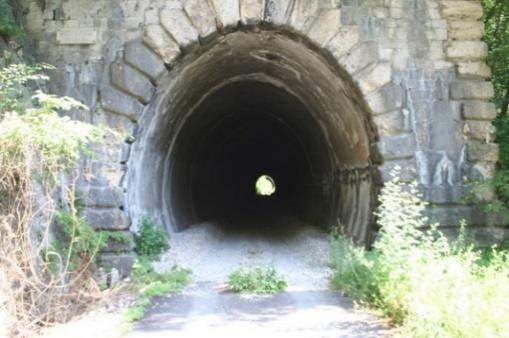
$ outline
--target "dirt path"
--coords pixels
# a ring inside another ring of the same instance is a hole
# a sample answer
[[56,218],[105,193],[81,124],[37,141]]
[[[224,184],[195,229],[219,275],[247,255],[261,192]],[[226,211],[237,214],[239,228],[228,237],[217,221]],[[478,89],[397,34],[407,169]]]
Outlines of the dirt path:
[[147,338],[170,337],[195,338],[199,337],[216,338],[259,338],[286,337],[290,338],[339,337],[388,337],[390,332],[383,324],[372,316],[353,310],[351,301],[336,292],[326,291],[297,291],[264,297],[248,297],[225,293],[203,295],[181,295],[159,299],[143,320],[136,325],[128,338]]
[[[351,301],[336,292],[329,291],[329,282],[331,271],[327,266],[329,259],[327,235],[323,230],[294,221],[282,220],[264,228],[250,223],[234,230],[210,223],[197,225],[185,231],[171,235],[172,248],[155,267],[160,271],[169,270],[174,264],[193,269],[193,283],[180,295],[160,298],[129,336],[133,338],[154,337],[240,337],[384,337],[390,335],[387,327],[378,319],[361,311],[354,311]],[[287,279],[289,287],[286,293],[273,296],[244,296],[225,292],[227,277],[230,272],[241,266],[249,267],[257,265],[272,265]]]

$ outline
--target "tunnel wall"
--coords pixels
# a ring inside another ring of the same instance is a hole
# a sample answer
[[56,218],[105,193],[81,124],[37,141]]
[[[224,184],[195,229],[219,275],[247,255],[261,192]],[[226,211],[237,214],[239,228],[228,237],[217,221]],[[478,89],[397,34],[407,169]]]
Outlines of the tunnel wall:
[[[378,135],[371,136],[370,154],[372,164],[377,165],[384,181],[395,164],[401,166],[404,181],[417,180],[426,198],[432,205],[429,214],[444,226],[456,226],[462,218],[478,229],[478,234],[495,240],[507,235],[505,231],[472,206],[462,204],[461,200],[466,184],[474,180],[492,178],[498,156],[498,146],[493,141],[494,132],[491,123],[496,113],[493,104],[489,102],[493,95],[490,70],[485,64],[486,46],[482,40],[482,8],[478,1],[444,0],[347,0],[342,1],[296,0],[194,0],[172,1],[146,0],[65,0],[40,1],[20,0],[25,14],[25,27],[34,44],[38,59],[58,66],[51,84],[55,92],[77,98],[92,108],[88,113],[75,113],[74,117],[115,129],[97,148],[97,156],[83,165],[86,172],[78,187],[86,197],[84,214],[97,229],[129,231],[132,222],[130,218],[128,168],[139,163],[129,158],[142,127],[138,122],[150,109],[168,72],[211,40],[248,25],[255,32],[265,25],[278,27],[302,37],[338,66],[343,78],[350,78],[362,95],[359,105],[365,105],[367,130],[374,129]],[[127,247],[103,253],[104,258],[116,266],[133,258]],[[334,175],[340,181],[363,173],[355,169],[347,173],[339,171]],[[152,166],[150,157],[143,165]]]

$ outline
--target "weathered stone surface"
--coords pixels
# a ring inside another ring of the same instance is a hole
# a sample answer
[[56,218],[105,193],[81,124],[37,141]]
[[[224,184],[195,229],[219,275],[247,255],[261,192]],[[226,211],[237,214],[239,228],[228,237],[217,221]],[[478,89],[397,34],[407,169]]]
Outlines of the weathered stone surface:
[[367,95],[379,89],[391,81],[392,69],[390,63],[382,62],[377,64],[374,68],[363,71],[356,77],[357,82],[358,80],[359,87],[364,95]]
[[442,227],[447,227],[451,226],[456,227],[460,225],[463,220],[470,226],[475,225],[481,225],[486,224],[486,218],[484,214],[470,207],[466,206],[438,206],[431,209],[427,209],[425,213],[428,216],[430,224],[437,223]]
[[103,253],[99,255],[99,261],[101,266],[107,270],[113,270],[113,269],[117,270],[120,277],[123,278],[127,277],[131,273],[133,264],[134,264],[135,257],[134,253],[125,253],[121,254],[115,253]]
[[452,60],[468,60],[472,61],[477,60],[482,60],[486,57],[487,53],[487,47],[485,42],[479,41],[452,41],[449,45],[446,50],[447,57]]
[[462,1],[453,0],[449,1],[441,1],[442,9],[442,13],[444,17],[449,18],[472,19],[476,20],[481,18],[483,14],[483,9],[480,3],[476,1]]
[[99,230],[125,230],[129,229],[130,225],[130,220],[121,209],[99,209],[85,208],[82,213],[87,221],[94,229]]
[[216,31],[215,13],[213,8],[210,5],[208,1],[198,0],[184,0],[183,6],[192,23],[202,37],[208,36]]
[[467,159],[470,161],[479,161],[494,162],[498,161],[499,152],[499,148],[498,144],[493,143],[487,144],[474,141],[467,142]]
[[314,21],[318,15],[320,8],[320,0],[295,0],[293,6],[293,10],[290,16],[289,25],[295,30],[303,32],[307,31]]
[[380,137],[396,136],[401,134],[411,132],[409,117],[410,118],[408,111],[404,110],[398,110],[387,113],[374,116],[374,121],[378,129]]
[[403,89],[401,85],[395,84],[388,84],[378,91],[373,93],[366,97],[366,101],[372,110],[374,114],[380,114],[402,108],[403,104],[404,96]]
[[496,108],[494,104],[490,102],[474,101],[465,101],[462,105],[462,114],[464,119],[479,120],[491,120],[495,119],[496,115],[497,115]]
[[134,96],[144,103],[148,103],[150,100],[155,90],[153,86],[147,78],[135,69],[121,62],[116,62],[111,65],[111,80],[113,85],[122,90]]
[[468,191],[468,187],[461,185],[450,186],[450,185],[422,185],[418,188],[423,194],[424,200],[430,203],[437,204],[462,204],[466,193]]
[[350,50],[354,46],[359,42],[360,37],[358,28],[355,26],[342,26],[338,31],[332,39],[328,43],[325,48],[331,52],[338,60]]
[[100,91],[101,103],[102,107],[106,110],[126,117],[133,121],[136,121],[141,113],[144,107],[137,99],[122,92],[118,90],[112,88],[108,86],[103,86]]
[[92,187],[88,187],[83,190],[78,190],[78,196],[82,204],[87,207],[108,208],[120,208],[123,204],[123,195],[122,191],[120,187],[115,187],[96,186]]
[[359,45],[348,52],[341,58],[339,62],[345,69],[349,74],[355,74],[373,64],[377,61],[378,57],[378,53],[376,44],[372,42],[366,42]]
[[89,45],[97,43],[97,30],[90,28],[67,28],[65,29],[61,29],[57,32],[56,39],[58,44],[65,45]]
[[450,39],[455,40],[479,40],[483,37],[484,33],[484,26],[482,21],[474,21],[454,20],[448,22],[448,35]]
[[122,146],[121,156],[119,162],[121,164],[126,164],[129,158],[131,149],[131,144],[126,142],[124,142]]
[[487,66],[485,62],[458,62],[457,65],[458,78],[463,79],[487,79],[491,77],[491,69]]
[[289,10],[292,0],[266,0],[265,13],[265,21],[270,22],[276,24],[284,24],[288,21],[289,17]]
[[168,7],[161,9],[160,16],[160,20],[161,24],[164,28],[173,38],[180,46],[184,47],[190,45],[198,40],[198,33],[192,24],[183,10],[179,9],[167,8]]
[[414,156],[416,148],[415,138],[413,134],[407,134],[391,137],[383,137],[378,144],[379,149],[385,160],[389,160],[410,158]]
[[339,9],[326,9],[321,11],[317,18],[311,27],[308,36],[319,45],[322,46],[326,45],[329,41],[336,33],[341,23],[341,14]]
[[240,0],[240,16],[242,23],[247,24],[254,24],[259,22],[263,20],[264,18],[265,0]]
[[138,70],[147,76],[154,82],[165,70],[164,64],[161,58],[158,56],[151,50],[144,46],[141,42],[134,41],[126,44],[124,52],[124,58],[125,62]]
[[145,27],[144,38],[145,43],[156,53],[162,58],[165,63],[170,64],[175,60],[180,53],[180,49],[178,44],[170,37],[160,25],[153,24]]
[[470,169],[468,173],[468,178],[472,181],[483,181],[492,179],[494,177],[496,170],[496,163],[494,162],[476,162]]
[[465,80],[461,81],[456,81],[451,83],[450,92],[451,98],[456,100],[467,99],[465,100],[472,99],[488,100],[493,97],[494,93],[493,85],[489,82],[481,81],[470,81]]
[[495,128],[490,121],[476,121],[472,120],[470,121],[465,121],[464,128],[464,133],[471,139],[480,141],[486,143],[490,143],[494,142],[495,136]]
[[240,14],[239,9],[240,7],[239,0],[210,0],[214,6],[216,14],[220,24],[224,27],[229,26],[236,26],[240,20]]

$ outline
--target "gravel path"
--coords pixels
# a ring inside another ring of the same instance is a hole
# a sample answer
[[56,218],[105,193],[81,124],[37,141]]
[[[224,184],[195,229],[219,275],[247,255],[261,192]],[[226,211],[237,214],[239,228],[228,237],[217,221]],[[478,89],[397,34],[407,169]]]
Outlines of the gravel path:
[[228,274],[239,267],[248,267],[264,265],[274,265],[277,272],[285,277],[289,286],[288,291],[321,290],[328,289],[329,279],[331,271],[327,266],[329,258],[327,233],[321,229],[303,224],[296,221],[281,220],[269,228],[261,229],[252,224],[246,225],[240,230],[234,231],[214,223],[197,224],[184,231],[172,234],[171,241],[171,250],[163,256],[160,262],[155,264],[156,270],[161,271],[169,270],[174,265],[193,269],[193,283],[188,290],[195,292],[215,290],[223,288],[226,284]]

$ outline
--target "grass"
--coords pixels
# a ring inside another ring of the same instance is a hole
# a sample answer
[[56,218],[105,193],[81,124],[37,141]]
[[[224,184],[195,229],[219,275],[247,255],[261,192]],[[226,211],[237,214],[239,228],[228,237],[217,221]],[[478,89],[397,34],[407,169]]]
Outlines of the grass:
[[152,267],[150,258],[141,256],[136,261],[133,267],[133,271],[131,275],[131,286],[140,294],[140,298],[136,301],[134,305],[127,309],[124,319],[124,327],[122,331],[127,332],[130,330],[134,322],[140,320],[145,316],[147,309],[151,306],[153,298],[165,295],[179,293],[190,281],[192,272],[188,269],[184,269],[174,266],[170,272],[162,273],[157,273]]
[[284,278],[278,275],[274,267],[270,266],[266,267],[257,267],[250,269],[241,268],[234,271],[229,275],[228,280],[229,287],[232,291],[236,292],[260,294],[273,294],[283,292],[287,287],[287,283]]
[[415,186],[407,186],[399,181],[396,173],[392,181],[387,183],[381,194],[381,204],[377,215],[382,226],[379,238],[370,252],[356,246],[344,235],[331,235],[331,262],[335,272],[332,282],[333,286],[342,290],[359,303],[379,310],[401,328],[403,337],[449,337],[459,338],[506,337],[509,327],[509,253],[502,248],[478,249],[466,239],[464,223],[460,237],[451,243],[440,233],[438,225],[433,225],[429,231],[418,230],[428,223],[422,214],[425,206]]

